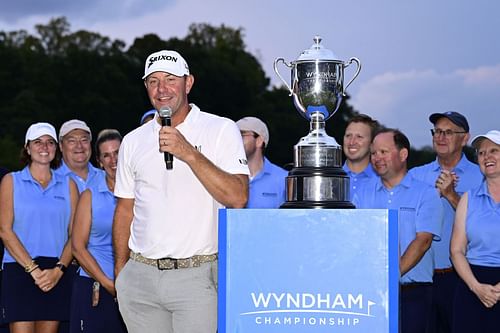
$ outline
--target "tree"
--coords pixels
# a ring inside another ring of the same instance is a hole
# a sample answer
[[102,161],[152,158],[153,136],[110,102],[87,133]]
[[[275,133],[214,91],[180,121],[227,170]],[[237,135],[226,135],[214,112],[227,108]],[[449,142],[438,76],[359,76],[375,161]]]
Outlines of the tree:
[[67,36],[70,29],[70,25],[66,18],[61,17],[50,20],[51,21],[46,25],[37,24],[35,28],[39,35],[39,39],[45,51],[49,55],[57,55],[64,54],[67,48]]
[[187,37],[182,41],[174,39],[167,42],[172,49],[179,49],[189,60],[191,70],[195,77],[195,87],[191,94],[190,99],[198,103],[207,111],[236,120],[246,115],[252,114],[259,106],[259,99],[267,90],[269,82],[262,67],[255,57],[246,51],[244,42],[242,29],[233,29],[222,25],[216,28],[206,24],[191,24]]
[[[0,161],[12,168],[18,157],[10,152],[21,148],[25,131],[31,123],[38,121],[48,121],[57,128],[66,120],[76,118],[86,121],[95,133],[104,128],[117,128],[123,135],[138,126],[140,116],[151,107],[141,78],[146,57],[153,52],[164,49],[178,50],[188,61],[191,73],[195,76],[195,84],[188,99],[200,106],[202,110],[237,120],[245,116],[257,116],[266,122],[270,131],[270,143],[266,153],[276,163],[282,165],[293,162],[293,146],[309,132],[309,123],[299,115],[287,90],[269,86],[270,81],[256,57],[246,50],[243,29],[224,26],[213,26],[204,23],[191,25],[185,38],[171,38],[165,41],[153,33],[136,38],[127,50],[123,41],[111,39],[98,33],[81,30],[72,33],[69,22],[63,17],[51,19],[47,25],[36,24],[36,34],[32,35],[23,30],[11,32],[0,31],[0,61],[3,65],[0,69],[0,148],[4,152]],[[326,125],[327,133],[341,143],[348,119],[357,113],[349,104],[349,95],[343,100],[337,113],[328,120]]]
[[96,131],[106,127],[115,127],[129,131],[137,121],[136,114],[143,102],[139,99],[124,100],[126,96],[134,96],[141,87],[141,83],[132,74],[140,70],[134,69],[123,50],[125,44],[117,39],[113,41],[96,33],[81,31],[72,33],[65,18],[58,18],[50,21],[48,25],[36,25],[36,35],[30,35],[23,30],[16,32],[0,32],[0,60],[5,66],[0,67],[0,97],[3,101],[0,105],[0,131],[3,163],[12,169],[17,165],[18,153],[11,155],[9,147],[15,142],[19,151],[24,141],[24,135],[31,122],[46,121],[51,123],[57,128],[66,120],[74,118],[84,119]]

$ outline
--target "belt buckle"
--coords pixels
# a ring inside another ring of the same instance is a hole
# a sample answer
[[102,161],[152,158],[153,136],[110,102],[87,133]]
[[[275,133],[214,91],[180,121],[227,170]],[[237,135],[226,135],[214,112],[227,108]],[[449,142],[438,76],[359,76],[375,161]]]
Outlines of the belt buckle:
[[167,258],[156,259],[156,265],[159,270],[167,270],[178,269],[178,266],[177,259]]
[[174,269],[187,268],[200,267],[202,262],[204,262],[200,256],[193,256],[193,257],[181,259],[169,258],[156,259],[156,265],[159,270],[170,270]]

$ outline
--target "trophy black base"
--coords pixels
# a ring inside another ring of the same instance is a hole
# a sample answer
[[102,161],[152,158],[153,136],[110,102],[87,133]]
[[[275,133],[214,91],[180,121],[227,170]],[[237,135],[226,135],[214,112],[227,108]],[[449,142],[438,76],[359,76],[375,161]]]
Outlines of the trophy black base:
[[280,206],[280,209],[352,209],[356,208],[351,202],[347,201],[296,201],[292,202],[286,202]]
[[287,199],[285,203],[280,206],[280,208],[301,208],[324,209],[352,209],[356,207],[349,201],[349,176],[339,167],[296,167],[290,171],[286,179],[287,183]]

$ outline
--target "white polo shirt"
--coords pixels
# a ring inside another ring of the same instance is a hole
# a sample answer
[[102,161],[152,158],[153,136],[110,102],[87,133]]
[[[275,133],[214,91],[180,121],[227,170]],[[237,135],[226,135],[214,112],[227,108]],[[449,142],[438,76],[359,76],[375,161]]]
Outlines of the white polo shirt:
[[[187,258],[195,255],[212,254],[218,252],[217,231],[218,209],[222,207],[206,190],[187,164],[174,157],[173,170],[166,170],[163,153],[159,151],[159,131],[161,127],[155,119],[125,135],[120,148],[114,194],[118,197],[135,199],[133,220],[131,226],[131,234],[128,248],[148,258],[157,259],[166,257],[179,258]],[[232,120],[203,112],[195,104],[190,104],[191,109],[184,122],[176,127],[194,147],[219,168],[229,173],[249,175],[244,149],[239,129]]]

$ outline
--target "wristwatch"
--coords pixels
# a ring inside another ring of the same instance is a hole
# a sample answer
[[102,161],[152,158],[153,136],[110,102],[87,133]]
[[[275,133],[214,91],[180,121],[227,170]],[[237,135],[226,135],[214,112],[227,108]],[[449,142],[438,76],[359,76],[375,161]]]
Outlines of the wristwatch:
[[61,262],[57,262],[55,266],[56,267],[60,269],[63,273],[66,271],[67,267]]

